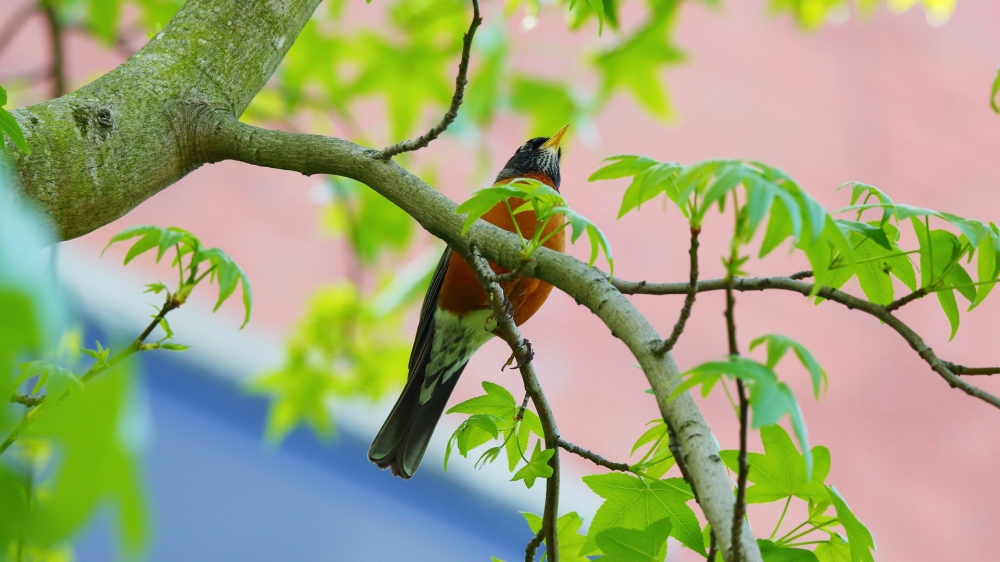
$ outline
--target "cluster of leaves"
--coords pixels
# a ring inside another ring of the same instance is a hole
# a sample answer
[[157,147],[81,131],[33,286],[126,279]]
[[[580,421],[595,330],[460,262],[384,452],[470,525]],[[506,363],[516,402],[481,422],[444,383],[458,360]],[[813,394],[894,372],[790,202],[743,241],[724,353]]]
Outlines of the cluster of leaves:
[[[444,461],[445,471],[454,446],[461,455],[467,458],[469,451],[495,440],[501,440],[500,444],[484,451],[476,462],[477,467],[494,462],[504,451],[507,459],[508,469],[513,475],[512,480],[523,480],[528,489],[533,486],[537,478],[548,478],[552,473],[552,468],[547,464],[555,451],[542,448],[543,429],[537,414],[527,408],[522,411],[513,395],[500,385],[485,381],[481,384],[486,394],[469,399],[449,409],[447,413],[469,414],[468,418],[460,424],[448,441]],[[530,445],[532,432],[537,436],[533,449]],[[523,460],[523,466],[514,472]]]
[[[517,178],[507,183],[478,190],[466,201],[456,208],[456,214],[467,214],[461,233],[467,232],[475,222],[499,204],[504,204],[521,240],[524,259],[528,259],[553,236],[567,226],[571,227],[571,241],[575,242],[585,231],[591,244],[590,267],[596,262],[599,252],[603,252],[613,274],[614,263],[609,242],[604,234],[594,223],[572,210],[559,192],[544,183],[528,178]],[[537,225],[529,240],[520,230],[516,216],[529,211],[535,214]],[[546,226],[554,219],[559,221],[557,227],[545,234]]]
[[[996,225],[941,212],[894,203],[882,190],[863,184],[852,184],[851,205],[837,212],[856,213],[855,220],[835,219],[784,172],[760,163],[729,160],[703,162],[687,166],[654,160],[643,156],[628,155],[611,157],[612,163],[592,174],[591,181],[629,177],[633,178],[623,197],[620,217],[663,193],[675,203],[693,226],[699,226],[710,207],[716,205],[724,211],[729,194],[737,206],[734,248],[749,243],[766,218],[767,225],[758,256],[763,258],[790,237],[794,248],[802,250],[811,264],[817,292],[821,286],[841,287],[854,276],[868,299],[877,304],[891,304],[894,296],[891,275],[912,291],[935,292],[950,322],[952,338],[959,327],[959,314],[955,296],[956,291],[970,302],[969,310],[979,305],[992,289],[1000,273],[1000,230]],[[917,250],[900,250],[899,221],[909,219],[919,244]],[[976,254],[978,279],[974,282],[960,262],[972,259]],[[930,227],[931,218],[955,228],[955,232]],[[919,254],[920,283],[908,255]],[[866,211],[881,211],[881,218],[871,221],[863,220]],[[745,193],[743,205],[733,191],[741,186]],[[737,267],[745,264],[747,257],[731,260]]]
[[119,38],[119,32],[130,7],[135,9],[144,31],[152,35],[163,27],[183,4],[185,0],[46,0],[46,4],[50,5],[57,10],[58,16],[64,27],[80,26],[107,45],[113,45]]
[[[156,294],[165,292],[168,300],[174,300],[178,307],[185,302],[195,287],[207,277],[210,283],[218,283],[218,297],[213,309],[215,312],[241,285],[244,318],[241,328],[249,322],[252,309],[252,292],[245,271],[219,248],[205,248],[199,239],[188,231],[175,227],[166,228],[148,225],[141,225],[129,228],[114,236],[109,242],[105,251],[117,242],[138,238],[129,249],[124,259],[125,265],[140,255],[155,249],[157,264],[169,250],[174,250],[171,266],[178,271],[178,284],[171,293],[163,282],[147,285],[147,291]],[[169,339],[173,333],[164,317],[160,324]]]
[[[371,134],[370,126],[361,131],[353,123],[351,113],[358,103],[374,98],[384,99],[390,137],[395,140],[414,135],[428,116],[427,110],[442,111],[450,101],[462,36],[468,26],[470,7],[467,0],[398,0],[387,7],[389,28],[385,31],[359,30],[342,20],[343,2],[328,2],[326,10],[318,10],[290,50],[277,73],[277,80],[257,96],[247,113],[254,120],[279,120],[296,111],[332,112],[342,119],[347,133],[357,135]],[[600,76],[596,92],[585,92],[566,78],[534,75],[514,68],[503,24],[489,16],[474,45],[474,61],[462,113],[454,128],[467,133],[489,126],[500,111],[508,110],[528,118],[530,134],[548,134],[566,122],[585,123],[618,91],[628,91],[650,112],[665,119],[673,113],[659,74],[663,66],[680,63],[684,58],[672,43],[673,25],[680,3],[660,0],[651,4],[646,19],[632,31],[618,28],[620,2],[607,0],[565,1],[553,10],[569,10],[571,30],[579,30],[591,21],[600,33],[606,23],[621,36],[613,45],[583,58]],[[523,7],[528,18],[537,18],[541,6],[530,1]],[[519,6],[512,1],[503,12],[510,17]]]
[[[876,304],[889,304],[894,296],[890,275],[894,276],[911,290],[935,293],[951,325],[951,338],[956,334],[960,321],[955,292],[969,301],[969,311],[977,307],[991,292],[1000,275],[1000,229],[993,223],[959,217],[952,214],[895,203],[883,191],[868,185],[856,183],[852,185],[851,206],[845,207],[841,212],[856,212],[859,221],[865,211],[882,211],[879,220],[867,222],[873,235],[865,236],[851,232],[855,261],[854,266],[846,266],[828,283],[837,289],[853,276],[857,278],[867,298]],[[901,251],[897,245],[899,222],[908,218],[918,242],[918,250]],[[974,256],[977,263],[977,281],[973,281],[961,262],[971,263]],[[919,254],[919,284],[909,258],[908,254]],[[952,227],[957,234],[943,229],[931,229],[931,218]],[[872,198],[878,199],[878,203],[867,203]]]
[[[852,2],[845,0],[769,0],[768,9],[773,13],[788,13],[803,29],[815,29],[820,27],[827,21],[839,22],[847,19],[850,13],[852,4],[856,5],[856,10],[861,16],[868,17],[873,16],[880,3],[878,0],[856,0]],[[955,0],[887,0],[886,5],[892,11],[898,13],[905,12],[918,3],[926,9],[928,21],[937,26],[947,22],[955,8]]]
[[400,337],[404,301],[388,308],[383,305],[384,297],[365,298],[355,284],[345,282],[321,288],[310,301],[306,315],[299,321],[286,346],[287,357],[283,365],[253,381],[251,388],[254,392],[271,396],[271,401],[265,437],[272,443],[278,442],[299,423],[305,422],[321,437],[329,436],[333,429],[329,406],[332,399],[361,396],[374,401],[399,385],[405,377],[409,346]]
[[672,394],[671,398],[700,384],[703,397],[708,395],[723,376],[746,383],[749,388],[749,405],[752,415],[751,428],[762,429],[775,424],[787,414],[790,418],[797,437],[805,453],[807,471],[811,473],[813,461],[810,451],[806,427],[800,408],[790,388],[784,383],[779,381],[774,369],[787,352],[792,349],[810,375],[815,395],[818,400],[827,376],[810,352],[802,345],[787,337],[775,334],[769,334],[756,339],[750,345],[751,350],[762,344],[766,344],[767,354],[767,363],[761,363],[750,358],[738,356],[730,357],[728,361],[718,361],[703,363],[681,375],[686,379]]
[[[748,453],[749,474],[748,479],[753,485],[746,489],[746,501],[749,505],[785,501],[785,508],[769,539],[758,539],[764,561],[872,562],[875,545],[871,533],[852,512],[836,488],[826,484],[831,462],[829,450],[821,446],[799,453],[788,434],[779,425],[770,425],[760,430],[765,454]],[[807,519],[778,537],[789,505],[793,498],[808,503]],[[734,471],[739,471],[738,450],[726,450],[719,453],[727,467]],[[814,533],[826,533],[827,540],[816,540]],[[814,545],[814,551],[800,548],[807,545]],[[813,464],[812,469],[808,466],[810,457]]]
[[[42,249],[52,243],[46,223],[12,196],[0,180],[0,433],[5,439],[0,446],[0,557],[29,556],[34,560],[65,560],[71,558],[70,540],[102,504],[116,508],[119,533],[126,553],[137,553],[145,542],[147,523],[145,495],[139,481],[140,459],[144,440],[143,407],[133,392],[134,369],[128,361],[116,361],[110,366],[106,348],[88,351],[105,359],[93,361],[85,373],[103,372],[102,377],[84,386],[82,378],[74,372],[82,342],[78,331],[66,331],[60,342],[58,334],[64,331],[63,302]],[[26,407],[7,401],[19,390],[29,390],[36,400],[34,406]]]
[[401,325],[408,308],[425,290],[437,260],[432,249],[402,267],[384,267],[390,272],[381,279],[377,293],[366,295],[363,290],[366,274],[380,272],[387,255],[397,255],[407,249],[413,237],[413,224],[409,216],[379,194],[352,180],[331,177],[325,187],[331,196],[330,202],[323,207],[321,222],[327,231],[345,239],[354,263],[348,265],[349,279],[322,287],[317,290],[287,341],[285,362],[278,368],[251,382],[250,391],[270,396],[271,402],[266,431],[267,440],[276,444],[303,421],[321,438],[328,438],[335,429],[329,407],[332,401],[357,397],[375,401],[397,387],[405,378],[410,343],[401,337]]

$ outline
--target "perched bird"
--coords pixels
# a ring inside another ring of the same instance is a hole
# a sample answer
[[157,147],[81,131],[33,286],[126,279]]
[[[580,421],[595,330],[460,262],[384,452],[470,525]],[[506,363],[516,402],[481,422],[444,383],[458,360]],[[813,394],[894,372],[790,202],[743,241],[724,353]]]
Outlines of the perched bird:
[[[395,475],[409,480],[417,469],[431,437],[461,374],[471,357],[493,334],[486,329],[492,313],[486,294],[471,267],[448,247],[442,256],[424,300],[410,357],[408,379],[400,396],[369,450],[369,459],[382,469],[390,468]],[[563,127],[550,138],[540,137],[529,140],[519,147],[497,176],[494,185],[505,184],[516,178],[532,178],[558,190],[560,185],[560,144],[568,127]],[[515,324],[520,325],[531,317],[548,297],[553,286],[535,279],[520,276],[501,285],[512,307]],[[483,215],[483,219],[505,230],[517,232],[506,206],[502,202]],[[517,225],[524,238],[531,239],[539,225],[534,212],[523,212],[516,215]],[[561,230],[545,242],[545,247],[562,252],[565,246],[565,232]],[[556,214],[545,226],[542,237],[563,225],[563,216]],[[513,197],[508,203],[516,210],[524,201]],[[493,270],[499,274],[509,271],[491,263]]]

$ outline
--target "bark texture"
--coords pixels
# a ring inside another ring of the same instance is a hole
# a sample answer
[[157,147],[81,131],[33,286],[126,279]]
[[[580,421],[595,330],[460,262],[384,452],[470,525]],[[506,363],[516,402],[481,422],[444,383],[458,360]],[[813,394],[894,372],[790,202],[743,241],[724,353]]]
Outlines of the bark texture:
[[22,128],[32,151],[27,157],[7,140],[14,164],[13,176],[24,194],[52,217],[62,239],[70,239],[87,233],[118,218],[205,162],[192,150],[200,115],[209,110],[240,115],[276,68],[321,0],[189,0],[168,25],[125,64],[78,90],[63,97],[11,112]]

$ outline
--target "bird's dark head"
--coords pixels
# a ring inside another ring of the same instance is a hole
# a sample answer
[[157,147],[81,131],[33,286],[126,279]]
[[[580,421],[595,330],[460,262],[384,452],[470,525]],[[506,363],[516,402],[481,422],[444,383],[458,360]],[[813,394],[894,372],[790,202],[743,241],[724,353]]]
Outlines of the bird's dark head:
[[520,177],[535,177],[541,175],[550,180],[557,191],[560,185],[560,172],[559,168],[561,153],[560,145],[569,125],[562,128],[551,137],[537,137],[529,140],[519,147],[497,176],[495,183],[504,180]]

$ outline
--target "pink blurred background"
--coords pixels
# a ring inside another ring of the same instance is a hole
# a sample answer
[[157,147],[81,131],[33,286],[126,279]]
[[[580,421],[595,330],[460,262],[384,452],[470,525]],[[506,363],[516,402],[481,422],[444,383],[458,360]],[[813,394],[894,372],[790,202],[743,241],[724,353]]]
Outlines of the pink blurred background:
[[[1000,50],[1000,3],[962,0],[948,25],[933,29],[918,8],[897,16],[881,11],[869,21],[852,20],[811,33],[799,31],[787,17],[767,18],[763,2],[730,2],[716,11],[691,2],[678,20],[677,43],[688,52],[690,61],[663,74],[680,118],[667,125],[639,111],[630,98],[618,95],[596,121],[598,135],[584,142],[572,138],[563,160],[563,192],[576,209],[602,227],[612,240],[620,278],[681,281],[687,277],[686,228],[678,212],[654,202],[623,221],[615,220],[625,182],[587,183],[586,179],[610,154],[637,153],[684,163],[719,157],[758,159],[783,169],[831,209],[848,204],[848,195],[834,191],[843,181],[864,181],[886,190],[896,201],[981,219],[1000,220],[1000,117],[989,110],[988,97]],[[819,402],[812,400],[807,375],[790,360],[778,372],[793,385],[804,411],[812,443],[830,447],[833,463],[828,483],[834,484],[875,536],[878,560],[992,560],[999,540],[994,531],[1000,512],[994,468],[1000,461],[1000,412],[949,387],[892,331],[871,318],[827,302],[817,307],[797,294],[772,292],[737,295],[739,345],[768,332],[788,334],[810,347],[830,377],[829,391]],[[113,233],[136,224],[176,225],[197,232],[207,244],[225,248],[248,272],[255,291],[255,324],[280,334],[295,323],[314,289],[342,276],[345,247],[321,234],[313,178],[232,163],[205,166],[111,225],[65,245],[72,251],[97,253]],[[627,349],[589,312],[558,291],[524,330],[537,352],[537,367],[565,438],[614,459],[626,460],[633,441],[658,411]],[[980,366],[999,364],[996,321],[1000,296],[963,318],[957,337],[948,343],[948,323],[935,301],[918,301],[899,313],[947,361]],[[595,45],[593,29],[570,35],[558,11],[547,10],[534,30],[524,32],[513,17],[508,28],[518,40],[517,65],[535,73],[548,71],[553,60]],[[674,355],[683,369],[720,356],[726,349],[721,293],[701,295]],[[469,184],[473,158],[451,136],[433,144],[418,158],[442,165],[440,189],[458,201],[480,186]],[[36,17],[0,59],[0,79],[37,67],[46,57],[44,28]],[[76,87],[121,62],[123,57],[73,35],[68,41],[70,84]],[[482,378],[517,386],[514,376],[497,372],[509,354],[501,342],[491,342],[472,360],[454,400],[476,395]],[[719,277],[730,224],[713,216],[703,231],[702,276]],[[704,412],[724,449],[738,444],[735,416],[721,393],[702,403]],[[525,122],[501,116],[489,139],[495,169],[525,139]],[[662,333],[669,332],[681,304],[681,297],[636,297],[635,302]],[[805,267],[804,260],[781,252],[748,266],[753,275],[787,274]],[[769,535],[781,505],[751,508],[757,536]],[[352,1],[348,15],[372,21],[374,8]],[[563,64],[560,76],[593,82],[580,68]],[[1000,393],[1000,383],[980,376],[971,382]],[[23,1],[0,4],[2,23]],[[582,459],[568,458],[578,472],[592,470]],[[569,251],[584,259],[590,250],[582,242]],[[380,105],[371,106],[372,117],[379,120]],[[861,295],[855,281],[846,290]],[[615,40],[607,32],[599,45]],[[637,15],[626,11],[626,26]]]

